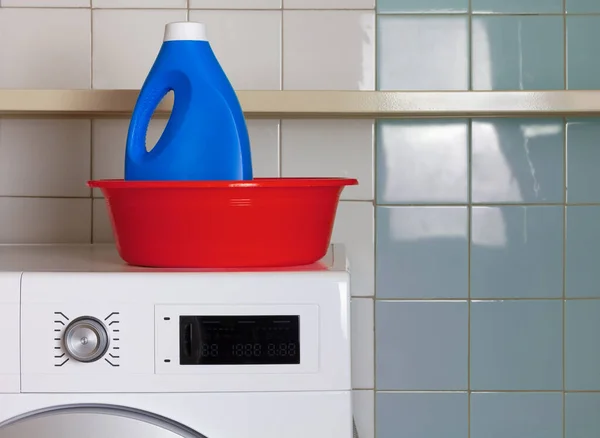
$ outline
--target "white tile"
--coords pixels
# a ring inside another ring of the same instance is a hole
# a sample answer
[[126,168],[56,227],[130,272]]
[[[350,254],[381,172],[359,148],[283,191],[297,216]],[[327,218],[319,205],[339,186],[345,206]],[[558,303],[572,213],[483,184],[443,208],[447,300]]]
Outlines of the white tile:
[[284,52],[283,63],[284,89],[319,90],[373,90],[375,85],[375,13],[371,11],[284,11],[283,16],[284,23],[283,42]]
[[[119,179],[124,177],[124,166],[126,141],[129,124],[129,119],[99,119],[93,121],[92,138],[93,159],[92,174],[92,179],[110,179],[114,178]],[[164,130],[168,119],[163,118],[159,119],[152,119],[147,133],[146,140],[151,149],[156,143]],[[102,196],[100,189],[94,189],[94,196]]]
[[45,7],[49,8],[56,7],[72,8],[77,7],[90,7],[90,0],[0,0],[0,5],[6,7]]
[[373,299],[367,298],[352,298],[351,307],[351,313],[352,361],[352,387],[357,389],[374,388],[374,328]]
[[375,438],[374,422],[375,422],[374,414],[375,392],[371,390],[355,390],[353,393],[353,411],[356,428],[360,438]]
[[104,199],[93,199],[93,228],[92,232],[93,238],[93,243],[110,243],[114,242],[114,238],[108,212],[108,208]]
[[373,200],[373,178],[374,120],[282,120],[282,176],[311,177],[347,177],[359,179],[359,185],[346,187],[342,193],[341,199],[364,200]]
[[0,244],[7,244],[89,243],[91,239],[91,198],[74,199],[54,198],[12,198],[0,198]]
[[92,0],[92,7],[97,8],[144,8],[148,9],[153,8],[187,8],[187,0]]
[[282,6],[282,0],[190,0],[190,8],[195,9],[280,9]]
[[93,11],[93,87],[101,89],[140,89],[154,62],[162,44],[164,33],[164,27],[167,23],[175,21],[185,21],[187,16],[187,10],[112,10],[98,9]]
[[22,8],[0,8],[0,88],[60,89],[79,88],[90,88],[91,64],[91,53],[90,40],[91,36],[90,9],[44,9]]
[[281,89],[281,31],[282,13],[277,11],[245,11],[227,10],[211,11],[198,10],[190,12],[190,20],[206,23],[209,41],[222,67],[236,90],[277,90]]
[[377,48],[378,52],[378,89],[383,90],[469,90],[469,16],[450,14],[431,16],[427,14],[407,15],[390,15],[379,15]]
[[371,202],[341,201],[338,207],[331,243],[345,243],[350,262],[351,276],[351,290],[353,296],[373,296],[374,292],[374,208]]
[[248,120],[247,125],[250,137],[253,171],[254,177],[279,177],[279,120]]
[[285,9],[375,9],[375,0],[285,0],[283,5]]
[[90,178],[91,141],[90,120],[66,120],[0,119],[0,196],[34,196],[85,197],[90,195],[90,190],[86,184]]

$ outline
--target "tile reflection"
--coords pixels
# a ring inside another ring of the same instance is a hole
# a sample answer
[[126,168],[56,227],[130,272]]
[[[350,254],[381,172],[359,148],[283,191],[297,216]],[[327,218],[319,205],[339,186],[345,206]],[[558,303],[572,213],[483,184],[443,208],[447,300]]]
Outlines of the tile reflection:
[[508,206],[504,207],[473,207],[472,216],[471,279],[471,296],[475,298],[554,298],[562,296],[563,226],[563,207],[557,206],[548,207],[544,206],[526,207]]
[[567,124],[567,167],[568,184],[567,199],[569,203],[600,203],[600,174],[597,169],[600,161],[600,149],[597,144],[600,137],[600,118],[586,118],[584,119],[568,119]]
[[482,119],[473,121],[472,134],[472,202],[562,202],[564,197],[563,180],[563,122],[559,119]]
[[443,120],[398,120],[378,122],[378,145],[377,166],[378,202],[384,204],[409,203],[460,202],[465,203],[467,199],[468,173],[468,121],[464,120],[447,121]]
[[377,62],[378,88],[382,90],[467,90],[469,86],[468,20],[466,16],[422,16],[380,15],[378,19]]
[[563,19],[559,16],[475,16],[472,23],[473,59],[473,90],[547,90],[564,88],[564,56]]
[[469,7],[469,0],[377,0],[377,7],[378,13],[462,13],[467,12]]
[[466,207],[378,207],[377,214],[376,241],[377,239],[376,293],[378,298],[463,298],[468,296],[468,215]]
[[287,90],[373,90],[375,86],[375,11],[315,11],[285,10],[283,14],[283,45],[285,49],[283,53],[283,87]]

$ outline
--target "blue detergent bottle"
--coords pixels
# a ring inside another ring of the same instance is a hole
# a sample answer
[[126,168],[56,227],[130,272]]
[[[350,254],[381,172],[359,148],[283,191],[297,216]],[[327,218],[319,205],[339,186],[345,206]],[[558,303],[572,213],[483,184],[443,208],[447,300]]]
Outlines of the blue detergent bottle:
[[[232,86],[207,41],[205,27],[202,23],[190,22],[174,22],[166,25],[162,47],[142,87],[131,118],[127,137],[125,157],[125,180],[136,181],[152,181],[249,180],[253,179],[249,137],[242,109]],[[174,103],[170,118],[158,142],[150,152],[146,148],[146,134],[153,112],[165,95],[171,90],[174,94]]]

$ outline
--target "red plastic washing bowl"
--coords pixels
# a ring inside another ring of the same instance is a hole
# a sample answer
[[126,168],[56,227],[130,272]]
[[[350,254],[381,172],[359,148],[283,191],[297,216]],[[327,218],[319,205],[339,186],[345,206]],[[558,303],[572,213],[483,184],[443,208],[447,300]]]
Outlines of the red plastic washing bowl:
[[334,178],[257,178],[251,181],[172,181],[132,182],[121,180],[108,180],[90,181],[88,186],[101,189],[106,200],[118,250],[124,262],[138,266],[174,268],[232,268],[293,266],[314,263],[323,257],[328,249],[340,195],[345,186],[359,184],[356,179]]

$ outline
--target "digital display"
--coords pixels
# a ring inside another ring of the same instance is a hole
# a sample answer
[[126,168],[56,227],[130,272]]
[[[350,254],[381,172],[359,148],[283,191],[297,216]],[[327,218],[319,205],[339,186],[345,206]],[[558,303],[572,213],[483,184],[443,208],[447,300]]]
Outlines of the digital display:
[[241,365],[300,364],[299,315],[268,316],[232,315],[220,316],[180,316],[180,365]]

